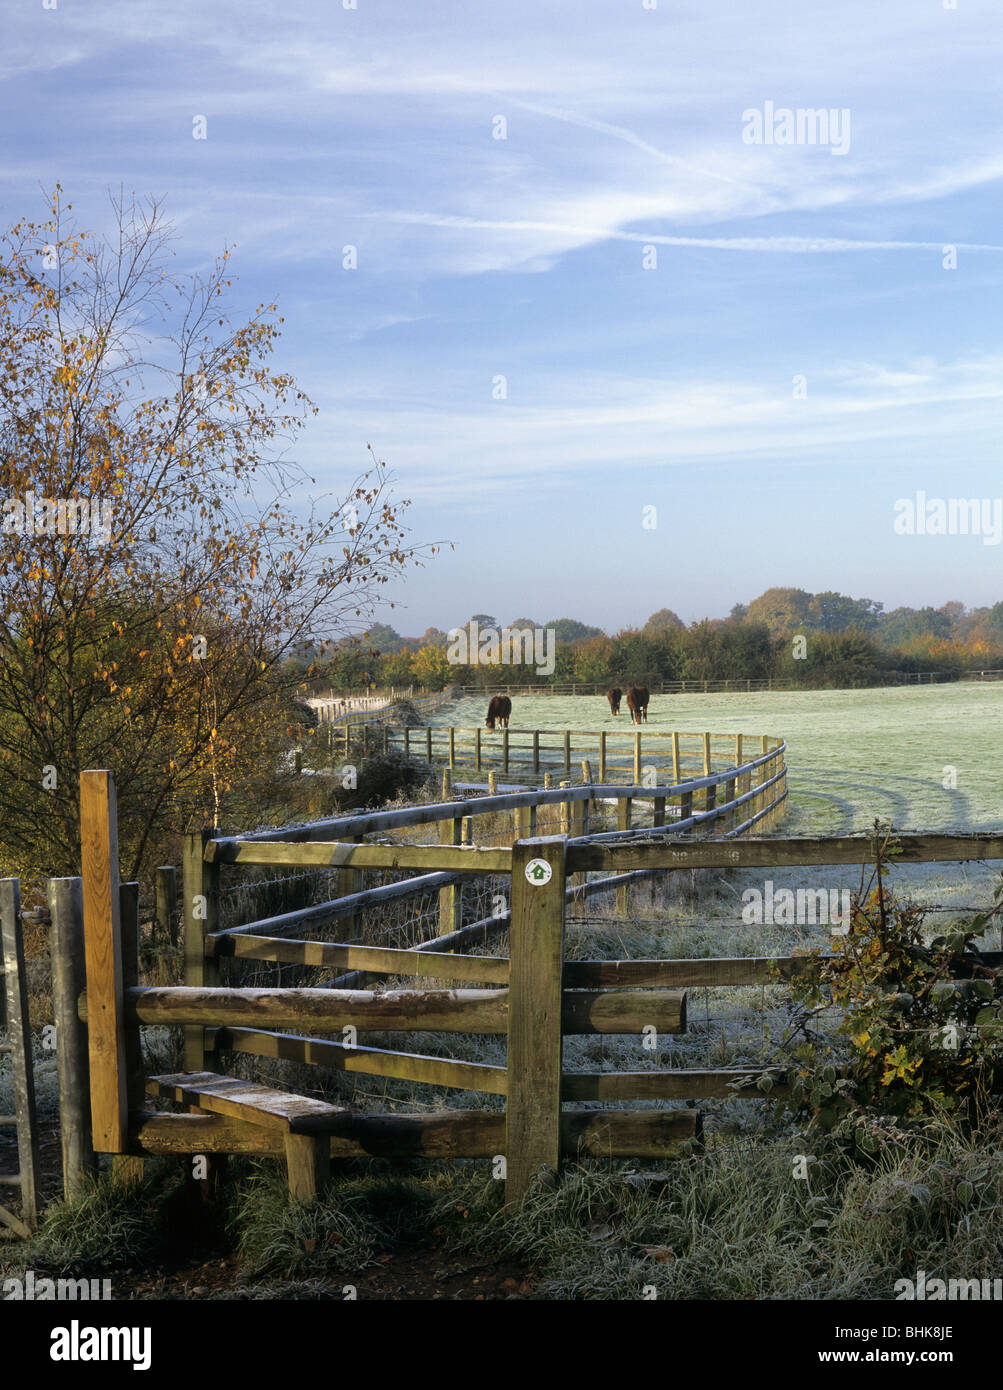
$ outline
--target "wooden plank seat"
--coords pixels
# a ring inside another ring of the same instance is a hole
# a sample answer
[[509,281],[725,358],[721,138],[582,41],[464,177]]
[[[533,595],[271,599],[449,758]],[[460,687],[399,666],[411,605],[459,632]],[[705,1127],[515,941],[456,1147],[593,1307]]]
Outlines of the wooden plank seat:
[[146,1089],[150,1094],[196,1108],[201,1111],[222,1115],[283,1134],[290,1194],[296,1200],[313,1201],[330,1175],[330,1136],[350,1123],[351,1113],[344,1107],[278,1090],[268,1086],[210,1072],[167,1074],[149,1078]]

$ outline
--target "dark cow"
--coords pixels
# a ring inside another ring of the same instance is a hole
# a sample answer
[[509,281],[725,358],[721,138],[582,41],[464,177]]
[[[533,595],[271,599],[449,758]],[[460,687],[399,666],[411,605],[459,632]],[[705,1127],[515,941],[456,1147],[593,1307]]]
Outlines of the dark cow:
[[609,702],[612,715],[618,716],[620,711],[620,707],[623,691],[619,688],[611,688],[605,693]]
[[648,688],[643,686],[633,686],[628,691],[626,697],[632,723],[647,722],[647,709],[650,698]]
[[490,700],[486,720],[486,728],[494,730],[496,719],[502,727],[508,728],[511,711],[511,700],[506,696],[495,696]]

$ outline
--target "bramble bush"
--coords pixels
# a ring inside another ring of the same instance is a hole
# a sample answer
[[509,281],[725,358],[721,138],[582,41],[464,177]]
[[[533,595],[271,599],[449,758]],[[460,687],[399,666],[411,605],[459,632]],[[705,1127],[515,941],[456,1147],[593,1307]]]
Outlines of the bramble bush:
[[[886,884],[890,857],[897,853],[889,827],[878,825],[874,871],[870,881],[852,901],[847,933],[835,939],[829,955],[819,956],[807,972],[791,983],[799,1011],[783,1037],[798,1066],[787,1074],[791,1090],[779,1107],[828,1131],[852,1137],[868,1152],[880,1147],[880,1118],[911,1125],[949,1116],[969,1130],[978,1130],[997,1108],[1003,1045],[1000,1017],[1003,1000],[998,969],[990,965],[975,946],[1003,906],[1003,884],[996,891],[993,908],[928,939],[923,927],[926,910],[896,895]],[[834,1006],[842,1015],[833,1037],[825,1038],[811,1026],[820,1013]]]

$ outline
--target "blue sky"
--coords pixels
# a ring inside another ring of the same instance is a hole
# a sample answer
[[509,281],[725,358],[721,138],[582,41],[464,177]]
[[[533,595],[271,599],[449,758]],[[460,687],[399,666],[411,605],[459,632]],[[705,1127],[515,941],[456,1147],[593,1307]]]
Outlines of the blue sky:
[[[615,629],[668,605],[686,619],[720,615],[774,583],[841,591],[898,604],[991,603],[1003,598],[1003,549],[973,536],[896,536],[893,505],[901,497],[1001,497],[1003,226],[1001,222],[1003,17],[995,0],[841,0],[837,3],[603,0],[421,0],[234,2],[42,1],[4,8],[0,23],[3,220],[41,212],[40,188],[60,181],[85,225],[108,226],[107,186],[165,196],[181,270],[204,267],[226,242],[237,244],[238,304],[277,298],[286,321],[276,357],[320,405],[297,450],[326,493],[343,490],[374,448],[396,472],[415,537],[455,542],[397,592],[403,606],[380,615],[408,634],[487,611],[503,621],[571,615]],[[773,106],[849,110],[850,148],[744,143],[743,112]],[[342,269],[344,246],[358,247],[358,269]],[[957,269],[943,268],[943,246],[957,246]],[[196,115],[207,117],[207,139],[191,138]]]

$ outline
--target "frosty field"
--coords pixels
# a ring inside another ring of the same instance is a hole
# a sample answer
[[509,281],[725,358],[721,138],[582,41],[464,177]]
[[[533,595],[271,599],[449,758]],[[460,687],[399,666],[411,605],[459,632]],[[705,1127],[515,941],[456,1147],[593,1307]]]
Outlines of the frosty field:
[[[777,692],[742,695],[653,695],[646,728],[654,730],[775,735],[786,739],[790,806],[785,828],[787,834],[843,834],[868,828],[877,816],[904,830],[994,830],[1003,823],[1000,738],[1003,725],[1003,685],[975,683],[853,691]],[[513,696],[512,729],[630,730],[625,713],[614,720],[604,697]],[[487,699],[471,696],[444,708],[429,720],[433,725],[482,726]],[[956,788],[943,786],[955,768]]]
[[[957,684],[922,687],[716,695],[652,696],[647,727],[651,730],[775,735],[786,739],[789,797],[787,817],[775,833],[782,835],[834,835],[867,831],[878,817],[905,831],[998,831],[1003,825],[1000,735],[1003,712],[1003,684]],[[918,900],[935,908],[932,922],[948,920],[953,912],[986,907],[1001,865],[953,864],[902,866],[895,870],[896,881]],[[614,720],[604,697],[513,696],[511,729],[630,730],[625,713]],[[742,888],[763,885],[764,873],[720,874],[721,903],[703,902],[702,920],[735,923]],[[860,871],[818,868],[778,871],[768,876],[778,885],[856,889]],[[442,709],[430,722],[466,728],[483,724],[487,700],[470,696]]]

